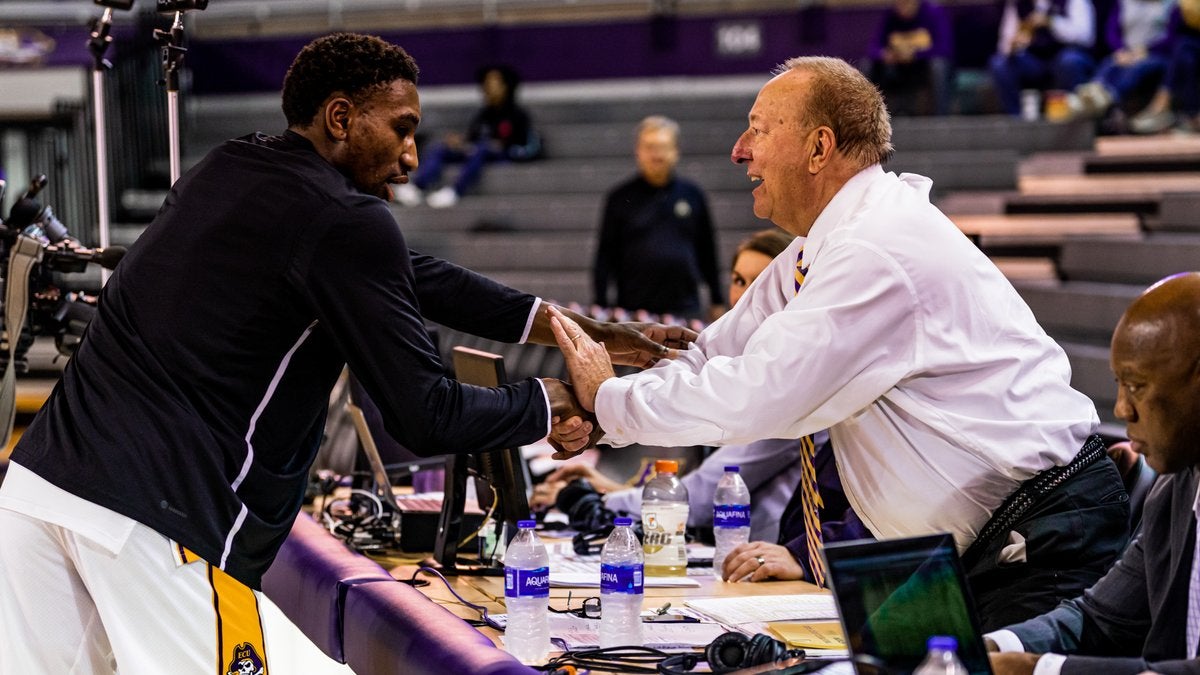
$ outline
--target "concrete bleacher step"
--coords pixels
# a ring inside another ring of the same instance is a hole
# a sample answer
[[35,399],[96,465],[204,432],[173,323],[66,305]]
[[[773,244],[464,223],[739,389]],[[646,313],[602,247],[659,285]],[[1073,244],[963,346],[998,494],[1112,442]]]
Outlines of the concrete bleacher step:
[[1116,435],[1123,437],[1124,422],[1116,418],[1113,412],[1116,394],[1116,389],[1109,361],[1109,349],[1107,345],[1077,343],[1060,341],[1061,345],[1066,353],[1072,369],[1071,383],[1074,388],[1086,395],[1092,400],[1103,425],[1111,426]]
[[1157,218],[1146,222],[1147,228],[1155,231],[1172,232],[1187,232],[1200,234],[1200,192],[1174,192],[1163,195],[1160,203]]
[[1129,241],[1114,242],[1083,238],[1066,242],[1063,246],[1059,260],[1060,272],[1065,279],[1123,284],[1128,284],[1138,291],[1163,277],[1180,272],[1200,270],[1200,236],[1193,234],[1154,233]]
[[1200,136],[1154,135],[1149,136],[1109,136],[1097,138],[1094,144],[1094,154],[1101,156],[1150,156],[1191,155],[1200,154]]
[[1140,223],[1137,215],[1124,213],[1105,214],[948,214],[951,220],[966,234],[971,237],[986,251],[1007,249],[1059,247],[1071,239],[1083,236],[1102,237],[1106,239],[1137,239],[1140,235]]
[[592,294],[590,273],[583,270],[508,270],[495,270],[488,274],[490,278],[514,288],[563,304],[574,302],[586,305],[592,302]]
[[1119,193],[1028,194],[1018,192],[1001,195],[1002,211],[1009,214],[1044,214],[1133,213],[1145,218],[1157,215],[1162,193],[1141,192],[1131,193]]
[[[501,195],[531,193],[593,191],[599,196],[633,175],[635,168],[632,156],[620,157],[574,158],[552,157],[528,163],[493,165],[485,171],[476,193]],[[988,162],[982,164],[976,152],[950,151],[914,151],[897,153],[885,168],[896,173],[911,172],[930,177],[938,189],[1010,189],[1015,187],[1014,173],[1020,157],[1014,150],[994,150]],[[690,178],[706,191],[735,190],[752,191],[745,167],[732,164],[727,153],[683,156],[678,167],[679,175]],[[444,176],[448,180],[457,173],[452,169]]]
[[1164,193],[1179,192],[1200,192],[1200,171],[1156,174],[1133,173],[1111,174],[1091,174],[1021,175],[1018,179],[1018,188],[1022,194],[1033,196],[1060,196],[1079,197],[1098,194],[1147,197],[1158,200]]
[[1134,155],[1115,155],[1091,154],[1084,159],[1084,171],[1089,174],[1122,173],[1142,172],[1146,173],[1183,172],[1200,172],[1200,151],[1192,153],[1177,153]]
[[[412,245],[420,249],[416,242],[425,242],[449,232],[474,230],[539,231],[551,235],[556,232],[597,230],[600,223],[603,198],[600,194],[576,193],[548,193],[544,194],[488,195],[467,194],[454,208],[435,209],[425,206],[407,208],[393,203],[392,212]],[[747,183],[747,190],[710,192],[708,196],[710,215],[718,231],[726,229],[741,230],[769,227],[769,222],[755,218],[752,209],[753,200]]]
[[[514,232],[510,233],[457,233],[447,234],[421,248],[421,252],[440,257],[468,268],[489,274],[496,270],[557,271],[579,271],[590,276],[597,243],[597,234],[593,232],[563,232],[550,236],[537,232]],[[718,261],[731,260],[738,244],[756,230],[719,230],[717,234]]]
[[1069,281],[1054,285],[1014,283],[1015,287],[1032,310],[1045,330],[1055,339],[1092,344],[1107,344],[1120,317],[1130,302],[1141,293],[1143,287],[1125,284],[1083,281]]
[[[1094,125],[1082,122],[1060,123],[1044,121],[1025,121],[1008,115],[986,115],[982,116],[907,117],[893,117],[893,142],[899,152],[953,148],[964,151],[1009,150],[1025,155],[1041,151],[1087,151],[1093,148],[1095,141]],[[985,164],[990,158],[986,155],[978,157]]]
[[[632,155],[621,158],[612,157],[596,158],[549,158],[531,162],[494,165],[487,168],[475,192],[479,194],[510,195],[515,194],[565,192],[593,192],[598,199],[618,184],[633,177],[636,170]],[[745,169],[730,162],[727,154],[683,157],[677,169],[679,175],[691,179],[706,191],[741,190],[749,193],[753,187],[746,175]],[[456,168],[446,172],[447,181],[456,174]]]

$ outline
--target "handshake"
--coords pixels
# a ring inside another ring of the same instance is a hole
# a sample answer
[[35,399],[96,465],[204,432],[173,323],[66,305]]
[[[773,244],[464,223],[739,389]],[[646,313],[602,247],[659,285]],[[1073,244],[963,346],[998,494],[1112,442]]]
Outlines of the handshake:
[[563,353],[571,383],[549,377],[542,379],[551,408],[551,431],[548,439],[556,450],[553,459],[568,459],[595,445],[604,434],[595,413],[597,392],[603,382],[616,376],[613,363],[647,368],[664,358],[675,359],[678,349],[686,347],[697,338],[696,332],[685,327],[641,322],[607,323],[581,317],[571,318],[552,304],[546,310],[554,341]]

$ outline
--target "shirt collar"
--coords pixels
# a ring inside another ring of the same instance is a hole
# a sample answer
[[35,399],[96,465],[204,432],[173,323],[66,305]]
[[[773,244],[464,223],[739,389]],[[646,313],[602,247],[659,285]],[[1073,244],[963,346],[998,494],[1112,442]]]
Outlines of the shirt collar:
[[864,169],[849,179],[838,191],[819,215],[810,229],[804,245],[803,259],[805,267],[810,267],[818,254],[825,239],[844,218],[861,200],[862,195],[866,192],[872,182],[884,175],[882,167],[877,163]]
[[1193,510],[1194,514],[1198,522],[1200,522],[1200,483],[1197,487],[1197,492],[1195,498],[1194,497]]

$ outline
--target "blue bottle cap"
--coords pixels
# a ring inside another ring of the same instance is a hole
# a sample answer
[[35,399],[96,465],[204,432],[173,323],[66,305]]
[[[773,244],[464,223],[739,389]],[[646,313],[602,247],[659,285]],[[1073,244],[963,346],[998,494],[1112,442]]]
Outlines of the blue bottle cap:
[[518,529],[534,529],[536,526],[536,520],[519,520],[518,523]]
[[931,636],[926,643],[929,650],[937,649],[954,652],[957,652],[957,639],[952,636]]
[[632,526],[632,518],[628,517],[619,517],[614,519],[614,525],[617,527]]
[[728,473],[729,472],[738,473],[740,470],[739,466],[735,465],[726,465],[723,470]]

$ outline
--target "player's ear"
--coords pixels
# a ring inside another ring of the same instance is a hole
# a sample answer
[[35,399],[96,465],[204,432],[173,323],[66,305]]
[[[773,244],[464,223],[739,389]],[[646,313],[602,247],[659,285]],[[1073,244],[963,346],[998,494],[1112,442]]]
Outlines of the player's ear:
[[327,134],[331,140],[342,141],[346,139],[351,121],[351,113],[353,109],[353,102],[343,95],[336,93],[327,99],[322,109],[322,120]]

